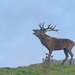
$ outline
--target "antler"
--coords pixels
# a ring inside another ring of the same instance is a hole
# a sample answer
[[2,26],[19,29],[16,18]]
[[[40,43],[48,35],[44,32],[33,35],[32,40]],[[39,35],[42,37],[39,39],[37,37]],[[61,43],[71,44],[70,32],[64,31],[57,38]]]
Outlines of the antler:
[[[56,25],[55,26],[51,26],[51,25],[50,23],[46,29],[49,31],[54,31],[58,32],[59,30],[60,29],[55,29]],[[51,30],[48,30],[49,29]]]
[[55,29],[56,25],[55,26],[51,26],[51,24],[49,24],[47,28],[44,28],[44,24],[45,22],[41,23],[39,23],[39,28],[40,26],[41,30],[53,31],[54,31],[58,32],[59,30],[60,29]]
[[45,21],[44,23],[39,23],[39,27],[43,30],[44,29],[44,25]]

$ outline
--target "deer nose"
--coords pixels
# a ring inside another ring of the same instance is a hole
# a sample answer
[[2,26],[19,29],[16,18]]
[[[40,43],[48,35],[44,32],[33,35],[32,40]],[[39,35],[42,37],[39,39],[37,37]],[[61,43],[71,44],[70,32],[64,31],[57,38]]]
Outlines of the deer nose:
[[33,31],[35,32],[34,28]]
[[33,31],[34,32],[35,32],[34,28]]

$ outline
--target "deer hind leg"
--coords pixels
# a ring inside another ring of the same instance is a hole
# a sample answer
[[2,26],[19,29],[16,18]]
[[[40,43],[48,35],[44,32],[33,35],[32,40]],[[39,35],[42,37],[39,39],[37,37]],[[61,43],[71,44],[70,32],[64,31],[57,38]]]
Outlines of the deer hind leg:
[[71,65],[73,57],[73,53],[70,51],[69,53],[71,57],[69,64]]
[[69,56],[67,51],[68,50],[64,49],[65,56],[66,56],[62,63],[62,65],[63,65],[65,61],[66,61]]

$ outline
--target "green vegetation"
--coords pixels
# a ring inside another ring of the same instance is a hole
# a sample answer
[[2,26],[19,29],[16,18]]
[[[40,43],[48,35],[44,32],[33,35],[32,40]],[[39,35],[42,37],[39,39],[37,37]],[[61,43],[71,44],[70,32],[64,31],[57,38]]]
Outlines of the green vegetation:
[[75,75],[75,65],[66,65],[56,64],[52,64],[49,69],[48,73],[44,74],[43,71],[43,69],[42,64],[34,64],[36,65],[31,65],[27,67],[23,67],[13,68],[0,68],[0,75]]

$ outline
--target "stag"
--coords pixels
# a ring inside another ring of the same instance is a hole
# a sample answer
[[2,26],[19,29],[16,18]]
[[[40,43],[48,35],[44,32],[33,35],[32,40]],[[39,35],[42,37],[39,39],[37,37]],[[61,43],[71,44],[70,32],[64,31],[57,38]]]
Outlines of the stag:
[[[64,63],[67,59],[69,56],[70,54],[71,58],[69,63],[71,66],[71,64],[73,57],[72,49],[74,45],[74,42],[72,40],[63,38],[58,38],[49,36],[45,34],[47,31],[53,31],[58,32],[59,29],[55,29],[56,26],[52,26],[50,23],[47,28],[44,28],[44,23],[40,23],[42,24],[39,24],[40,29],[33,29],[34,33],[33,34],[39,38],[41,42],[49,51],[49,59],[53,51],[58,50],[63,50],[66,57],[65,58],[62,63],[63,65]],[[68,54],[69,54],[69,55],[68,56]]]

